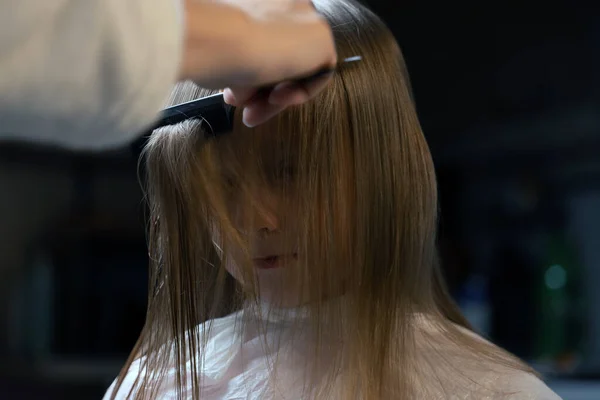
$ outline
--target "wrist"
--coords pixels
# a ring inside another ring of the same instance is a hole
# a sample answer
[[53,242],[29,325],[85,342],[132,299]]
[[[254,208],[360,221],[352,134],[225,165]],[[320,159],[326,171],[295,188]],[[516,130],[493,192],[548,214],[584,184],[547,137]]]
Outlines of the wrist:
[[[259,85],[270,84],[312,73],[323,67],[330,67],[335,65],[336,61],[333,41],[330,49],[322,45],[324,38],[331,35],[329,25],[319,15],[312,13],[302,13],[298,12],[286,18],[263,20],[258,22],[254,28],[252,40],[244,49],[246,58],[249,65],[254,65],[255,79]],[[328,53],[334,55],[328,59]]]
[[256,24],[244,13],[236,8],[221,4],[193,1],[186,1],[183,53],[179,76],[180,80],[193,80],[199,85],[206,88],[220,88],[231,85],[234,81],[246,81],[252,79],[252,75],[256,73],[252,68],[246,55],[259,30]]

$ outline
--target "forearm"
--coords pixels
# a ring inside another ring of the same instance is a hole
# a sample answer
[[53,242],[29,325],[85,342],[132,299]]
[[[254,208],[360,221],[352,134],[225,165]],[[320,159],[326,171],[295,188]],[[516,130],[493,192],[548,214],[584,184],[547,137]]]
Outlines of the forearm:
[[252,46],[257,32],[257,23],[239,8],[230,6],[221,2],[189,0],[186,3],[186,12],[184,53],[180,73],[180,80],[194,80],[200,87],[218,89],[231,84],[232,80],[239,80],[245,82],[257,79],[248,75],[256,73],[249,62],[250,54],[248,47]]
[[[323,45],[323,39],[331,35],[329,25],[306,3],[299,3],[295,6],[285,2],[263,2],[259,0],[186,0],[186,41],[184,47],[184,56],[180,78],[184,80],[192,80],[204,88],[218,89],[229,86],[239,86],[250,87],[273,83],[335,63],[334,49]],[[315,60],[323,60],[323,65],[316,65]]]

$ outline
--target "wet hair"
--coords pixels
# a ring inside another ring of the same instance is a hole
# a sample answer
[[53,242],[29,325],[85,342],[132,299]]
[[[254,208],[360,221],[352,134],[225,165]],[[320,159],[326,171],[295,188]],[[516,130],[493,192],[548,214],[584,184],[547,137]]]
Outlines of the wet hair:
[[[343,398],[394,399],[412,398],[419,385],[415,377],[417,355],[416,334],[426,339],[427,333],[415,333],[415,316],[427,315],[466,358],[483,359],[523,371],[531,371],[516,358],[468,333],[468,324],[448,294],[437,262],[436,235],[438,205],[434,165],[416,114],[403,57],[394,37],[377,16],[353,0],[314,0],[315,5],[333,27],[339,58],[361,55],[363,60],[337,72],[328,88],[313,101],[287,110],[268,123],[252,129],[244,127],[238,111],[233,132],[217,138],[209,137],[210,125],[198,118],[154,131],[144,151],[147,198],[150,209],[150,292],[146,324],[119,380],[119,385],[134,359],[144,357],[134,398],[154,398],[169,367],[175,364],[180,397],[201,398],[201,377],[204,349],[214,318],[241,308],[253,309],[252,304],[264,304],[254,274],[249,243],[242,226],[252,226],[252,216],[236,222],[235,204],[261,212],[274,212],[255,194],[263,187],[276,194],[286,215],[280,217],[295,223],[293,233],[282,230],[283,242],[296,247],[303,258],[279,278],[293,284],[309,320],[298,324],[298,332],[309,332],[315,338],[312,362],[319,366],[327,356],[327,371],[308,365],[297,365],[299,373],[305,370],[305,398],[332,398],[334,391]],[[189,82],[177,85],[169,104],[176,104],[214,94]],[[226,269],[232,248],[242,249],[242,256],[234,261],[239,275],[233,281]],[[271,310],[286,310],[289,305],[279,304],[276,296],[267,302]],[[194,393],[183,393],[183,387],[190,382]],[[327,338],[335,338],[334,353]]]

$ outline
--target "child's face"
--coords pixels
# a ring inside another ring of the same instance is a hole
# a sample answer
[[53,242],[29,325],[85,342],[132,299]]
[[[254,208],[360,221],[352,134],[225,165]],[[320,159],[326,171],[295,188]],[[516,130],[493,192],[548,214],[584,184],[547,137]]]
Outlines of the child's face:
[[[261,187],[255,189],[252,195],[254,200],[258,202],[260,208],[241,201],[232,205],[233,222],[234,226],[246,241],[249,254],[256,279],[257,287],[261,300],[280,304],[285,307],[296,305],[302,300],[296,291],[296,285],[289,280],[296,275],[300,257],[297,236],[297,223],[289,209],[289,204],[276,193],[268,187]],[[242,250],[234,247],[231,256],[233,262],[226,266],[228,271],[238,277],[236,261],[242,261]]]
[[[252,271],[260,299],[284,307],[296,306],[303,301],[303,296],[299,292],[297,282],[299,270],[304,263],[299,248],[299,221],[294,190],[296,167],[289,154],[284,157],[279,156],[280,151],[271,144],[260,147],[260,168],[262,172],[261,179],[248,179],[255,174],[244,169],[229,173],[225,166],[224,177],[229,183],[228,210],[233,226],[246,244],[246,249],[231,243],[226,247],[228,263],[225,268],[240,282],[245,281],[241,270],[242,263],[249,258],[251,262]],[[234,181],[243,180],[243,185]],[[244,258],[244,250],[248,252]]]

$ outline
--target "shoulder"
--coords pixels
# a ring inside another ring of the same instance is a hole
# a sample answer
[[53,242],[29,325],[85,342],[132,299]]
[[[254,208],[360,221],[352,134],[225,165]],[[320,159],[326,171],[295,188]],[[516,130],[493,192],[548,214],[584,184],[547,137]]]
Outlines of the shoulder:
[[[463,328],[458,328],[458,334],[467,340],[458,340],[429,318],[420,316],[417,323],[417,370],[422,379],[420,389],[423,393],[423,398],[477,399],[506,400],[560,400],[559,396],[554,393],[546,384],[524,365],[520,365],[505,352],[474,333]],[[491,356],[485,356],[477,351],[484,348],[490,351]],[[468,347],[471,342],[472,348]]]
[[541,380],[532,374],[524,372],[518,373],[520,374],[507,375],[503,380],[499,382],[502,387],[503,391],[507,393],[507,399],[514,400],[561,400],[561,398],[555,393]]
[[[195,332],[188,332],[188,335],[194,334],[201,337],[208,332],[208,340],[207,347],[209,351],[206,358],[212,361],[222,358],[221,351],[231,344],[225,339],[234,335],[235,321],[239,317],[239,313],[234,313],[225,317],[211,320],[198,325]],[[115,395],[115,400],[124,400],[134,396],[139,390],[144,381],[145,376],[152,367],[147,360],[146,356],[141,356],[132,362],[127,371]],[[177,388],[174,371],[178,368],[174,354],[174,344],[166,344],[156,351],[167,355],[168,364],[166,366],[166,370],[158,389],[161,398],[176,398]],[[107,391],[103,400],[110,400],[117,386],[118,378],[116,378]]]
[[107,390],[102,400],[109,400],[113,399],[113,395],[115,400],[123,400],[128,398],[131,394],[135,393],[139,389],[139,385],[136,381],[138,377],[140,371],[140,367],[141,359],[136,359],[131,365],[117,391],[118,378],[115,379]]

